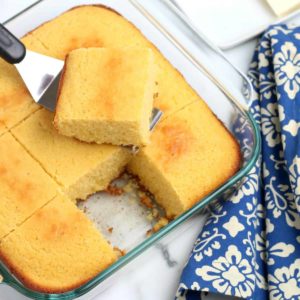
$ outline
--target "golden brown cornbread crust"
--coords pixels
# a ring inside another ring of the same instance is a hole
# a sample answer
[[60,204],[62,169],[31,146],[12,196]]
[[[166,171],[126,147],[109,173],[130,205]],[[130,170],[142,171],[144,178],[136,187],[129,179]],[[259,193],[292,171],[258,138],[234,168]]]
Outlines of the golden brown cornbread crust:
[[[39,30],[43,29],[49,25],[56,27],[53,22],[54,21],[61,18],[65,18],[75,11],[86,10],[82,15],[92,8],[99,10],[99,14],[112,19],[111,21],[116,23],[119,27],[116,28],[118,35],[120,30],[120,26],[124,26],[124,31],[128,34],[127,39],[121,40],[117,37],[110,36],[109,39],[106,35],[102,41],[100,31],[107,25],[102,23],[98,23],[99,30],[94,30],[95,33],[93,38],[87,34],[79,41],[73,33],[65,34],[56,50],[54,56],[60,59],[64,59],[71,50],[79,48],[96,47],[127,47],[131,45],[151,48],[154,52],[159,66],[160,74],[158,80],[160,83],[158,89],[158,96],[155,101],[154,106],[159,108],[164,111],[164,117],[185,105],[199,98],[197,94],[188,84],[184,79],[183,75],[177,71],[152,43],[147,40],[139,30],[131,22],[124,18],[114,10],[101,5],[82,5],[74,8],[60,15],[56,18],[41,25],[35,30],[31,32],[35,39],[41,41],[41,43],[50,48],[52,41],[47,41],[46,36],[39,34]],[[168,84],[164,84],[164,80],[166,76],[172,78],[171,81],[178,81],[178,85],[174,84],[172,88],[169,88]],[[112,30],[109,27],[107,31]],[[75,28],[73,32],[77,32]],[[120,39],[124,37],[120,35]],[[180,92],[184,94],[179,95]]]
[[[74,288],[85,283],[98,274],[100,270],[104,269],[117,259],[112,247],[99,235],[95,226],[71,201],[60,195],[59,195],[50,202],[33,214],[33,216],[8,236],[3,239],[0,244],[0,257],[13,269],[14,273],[30,287],[38,291],[49,293],[60,293]],[[23,239],[22,247],[18,249],[14,248],[17,242],[22,242]],[[24,267],[30,267],[30,274],[23,272]],[[40,260],[44,261],[46,265],[40,266]],[[107,260],[102,260],[105,254]],[[78,260],[81,262],[75,265]],[[33,262],[33,258],[38,260]],[[91,268],[82,268],[88,266]],[[66,279],[64,274],[67,274]]]
[[[55,38],[50,41],[46,40],[50,37],[47,33],[48,27],[59,28],[56,22],[74,12],[78,12],[92,9],[93,7],[100,11],[97,19],[101,20],[101,15],[105,15],[105,17],[111,19],[111,24],[121,24],[124,28],[124,33],[129,33],[125,40],[112,41],[114,37],[112,35],[109,46],[121,46],[125,45],[129,36],[129,43],[135,42],[140,45],[150,47],[154,50],[160,69],[160,73],[158,97],[155,101],[154,105],[164,111],[164,119],[176,113],[183,107],[199,98],[195,91],[185,81],[183,76],[176,70],[169,63],[160,53],[155,46],[145,39],[138,29],[113,10],[102,5],[94,6],[82,6],[76,7],[60,15],[60,16],[41,25],[36,29],[27,34],[24,38],[36,51],[63,59],[67,55],[68,51],[78,47],[103,46],[99,40],[92,39],[87,35],[80,41],[71,34],[76,33],[76,29],[68,28],[64,27],[65,30],[64,35],[65,39],[58,43],[54,40],[60,38],[55,35],[50,36]],[[10,108],[2,115],[1,96],[0,97],[0,122],[3,116],[5,125],[9,130],[14,127],[34,112],[40,108],[34,103],[26,90],[24,90],[24,86],[16,76],[14,71],[12,76],[14,83],[13,88],[20,86],[20,88],[17,92],[18,99],[22,99],[21,104],[12,103],[17,107]],[[45,292],[57,292],[61,293],[80,286],[87,281],[91,279],[91,276],[85,280],[61,289],[57,288],[48,288],[28,279],[25,272],[13,267],[14,263],[13,257],[6,255],[0,251],[0,256],[7,265],[11,267],[13,272],[30,288]],[[89,22],[88,15],[83,15],[79,18]],[[12,97],[10,93],[3,97]],[[3,82],[0,76],[0,87]],[[24,106],[27,110],[23,113]],[[61,42],[65,44],[60,47]],[[106,30],[111,30],[108,26]],[[55,49],[56,43],[58,47]],[[165,81],[166,77],[169,80]]]
[[71,285],[67,288],[60,289],[56,289],[54,292],[52,289],[48,289],[29,280],[25,273],[20,270],[13,267],[14,263],[13,259],[11,257],[3,255],[0,251],[0,259],[3,263],[4,265],[8,266],[10,271],[22,282],[30,289],[31,289],[38,292],[45,293],[64,293],[70,291],[79,287],[83,285],[93,278],[93,277],[90,278],[75,285]]
[[148,188],[155,196],[158,203],[165,208],[168,217],[173,218],[181,214],[225,182],[239,169],[240,165],[241,154],[239,150],[239,146],[231,134],[202,102],[196,101],[177,112],[169,116],[160,122],[152,134],[150,145],[140,150],[138,154],[131,160],[127,168],[130,172],[138,176],[142,184]]

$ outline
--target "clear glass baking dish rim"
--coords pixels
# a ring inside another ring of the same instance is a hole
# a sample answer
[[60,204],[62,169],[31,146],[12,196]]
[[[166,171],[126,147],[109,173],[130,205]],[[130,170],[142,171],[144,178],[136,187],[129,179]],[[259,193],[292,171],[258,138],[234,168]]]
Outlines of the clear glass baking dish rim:
[[[16,290],[25,296],[35,299],[72,299],[86,294],[119,269],[128,263],[178,226],[201,210],[211,202],[223,194],[227,190],[242,179],[252,168],[255,164],[259,156],[261,143],[259,129],[254,119],[248,110],[247,106],[240,103],[202,64],[184,47],[178,47],[181,43],[171,36],[166,36],[169,32],[159,23],[135,0],[129,0],[139,12],[143,14],[159,31],[163,33],[183,55],[187,57],[190,62],[198,67],[226,96],[239,110],[248,120],[249,124],[252,128],[254,136],[254,149],[251,157],[245,165],[230,179],[215,191],[210,194],[184,213],[171,222],[159,231],[148,238],[142,243],[129,252],[112,265],[97,276],[82,286],[69,292],[58,294],[49,294],[37,292],[29,289],[24,286],[18,281],[0,264],[0,282],[8,285]],[[5,22],[6,24],[18,17],[28,10],[44,1],[42,0],[36,2],[31,6],[16,15]],[[236,69],[237,74],[245,79]]]

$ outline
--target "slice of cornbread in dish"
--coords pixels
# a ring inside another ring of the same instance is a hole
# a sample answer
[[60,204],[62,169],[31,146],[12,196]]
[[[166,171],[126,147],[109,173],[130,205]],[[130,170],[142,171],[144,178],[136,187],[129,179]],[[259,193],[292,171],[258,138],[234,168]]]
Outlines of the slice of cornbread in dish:
[[141,149],[137,156],[133,158],[129,164],[128,169],[130,172],[138,176],[142,184],[153,193],[157,200],[165,209],[168,217],[174,217],[181,214],[205,196],[221,185],[237,171],[240,165],[240,153],[238,144],[222,124],[202,101],[196,101],[178,112],[170,116],[158,124],[151,136],[151,143],[147,146]]
[[189,85],[184,78],[146,37],[130,22],[125,18],[109,8],[101,6],[80,6],[64,13],[56,18],[42,25],[32,32],[33,36],[44,44],[51,52],[53,56],[62,59],[72,50],[80,48],[95,47],[117,48],[128,47],[152,48],[157,69],[157,79],[158,84],[157,89],[158,95],[154,101],[154,106],[164,111],[163,118],[177,110],[199,98],[197,94]]
[[27,218],[31,215],[38,209],[49,201],[55,196],[58,186],[44,171],[39,165],[14,138],[8,131],[0,137],[0,209],[0,238],[6,235],[13,230]]
[[84,199],[91,194],[106,188],[111,180],[117,177],[123,170],[130,158],[130,150],[123,147],[108,145],[101,145],[84,143],[72,138],[66,137],[59,134],[53,126],[53,113],[42,109],[33,114],[19,125],[12,130],[13,135],[42,166],[61,186],[64,193],[73,200],[78,199]]
[[68,199],[58,195],[55,199],[39,210],[19,227],[0,242],[0,257],[16,276],[29,287],[37,291],[52,293],[58,293],[68,291],[80,286],[94,277],[116,260],[116,255],[111,247],[84,214]]
[[123,49],[99,48],[85,48],[72,51],[67,57],[63,74],[60,84],[60,91],[57,104],[54,124],[60,133],[67,136],[75,137],[82,141],[120,145],[146,145],[149,141],[150,132],[149,128],[155,90],[155,68],[152,50],[147,48],[127,48]]

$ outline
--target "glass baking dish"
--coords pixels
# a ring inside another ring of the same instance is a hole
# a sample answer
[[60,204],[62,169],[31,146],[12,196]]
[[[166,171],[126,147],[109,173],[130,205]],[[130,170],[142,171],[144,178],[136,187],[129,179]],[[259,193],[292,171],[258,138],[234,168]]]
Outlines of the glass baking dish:
[[[209,205],[216,205],[224,198],[235,189],[242,179],[254,165],[258,157],[260,146],[260,139],[257,127],[247,108],[247,97],[241,91],[243,82],[245,78],[226,61],[212,46],[209,42],[202,38],[200,34],[196,32],[184,18],[165,1],[155,0],[150,1],[144,0],[68,0],[62,1],[42,0],[29,9],[9,20],[5,25],[18,36],[22,36],[39,25],[55,17],[61,13],[75,6],[85,4],[102,4],[115,10],[134,24],[163,54],[183,75],[189,83],[207,103],[216,115],[232,133],[239,142],[243,159],[240,170],[230,179],[183,214],[149,237],[145,235],[141,237],[141,232],[136,232],[136,237],[127,248],[128,252],[116,262],[93,279],[75,290],[61,294],[44,294],[28,289],[0,262],[0,273],[3,278],[2,283],[7,284],[25,296],[35,299],[73,299],[86,294],[96,287],[98,291],[107,287],[113,274],[132,260],[174,229],[179,227],[183,222],[200,212]],[[133,235],[133,231],[128,231],[119,237],[119,242]],[[128,218],[120,220],[123,226]],[[251,95],[251,87],[247,81],[249,89]],[[236,80],[232,80],[235,76]]]

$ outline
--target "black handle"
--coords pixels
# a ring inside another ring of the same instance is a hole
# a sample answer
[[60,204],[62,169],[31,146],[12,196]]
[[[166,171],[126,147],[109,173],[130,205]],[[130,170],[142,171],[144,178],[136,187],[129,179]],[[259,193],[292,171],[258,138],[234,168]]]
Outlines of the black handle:
[[4,59],[7,62],[11,64],[15,64],[21,62],[25,56],[26,54],[26,49],[23,43],[11,33],[1,24],[0,25],[0,57]]

